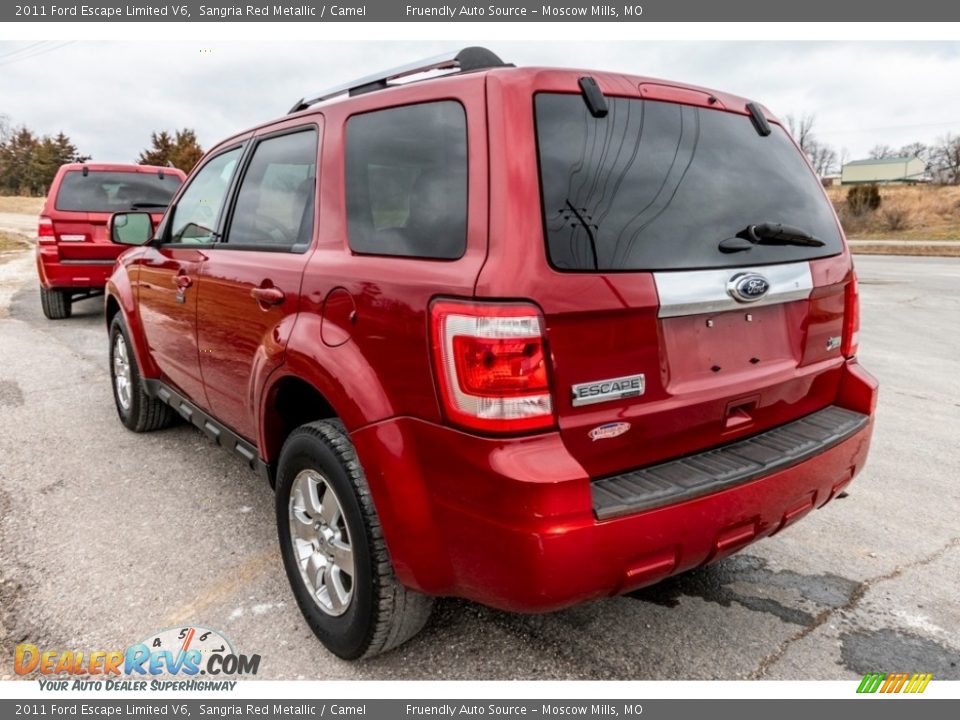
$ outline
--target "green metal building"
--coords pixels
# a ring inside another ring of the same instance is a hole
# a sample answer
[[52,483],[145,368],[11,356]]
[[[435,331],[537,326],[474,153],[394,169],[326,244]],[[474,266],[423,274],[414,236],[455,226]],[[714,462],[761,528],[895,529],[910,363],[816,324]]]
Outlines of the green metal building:
[[868,159],[853,161],[842,165],[841,184],[864,184],[868,183],[885,184],[905,184],[921,182],[925,180],[925,163],[918,157],[900,157],[877,159]]

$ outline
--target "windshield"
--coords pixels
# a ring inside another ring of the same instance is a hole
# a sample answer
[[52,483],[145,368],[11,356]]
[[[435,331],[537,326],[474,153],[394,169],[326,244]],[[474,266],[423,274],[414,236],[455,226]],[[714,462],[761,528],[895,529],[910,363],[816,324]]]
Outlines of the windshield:
[[[591,116],[581,95],[542,93],[534,98],[544,219],[550,262],[560,270],[591,271],[661,270],[726,267],[791,262],[841,253],[842,243],[835,218],[817,180],[781,126],[772,125],[772,135],[760,136],[747,116],[675,103],[608,97],[609,114],[601,119]],[[722,253],[717,244],[760,223],[779,223],[801,229],[824,243],[823,247],[757,245],[744,252]]]
[[64,175],[56,199],[56,210],[68,211],[111,213],[139,208],[146,210],[161,209],[168,204],[181,183],[181,179],[176,175],[164,173],[162,179],[157,172],[147,173],[90,170],[85,176],[80,170],[68,172]]

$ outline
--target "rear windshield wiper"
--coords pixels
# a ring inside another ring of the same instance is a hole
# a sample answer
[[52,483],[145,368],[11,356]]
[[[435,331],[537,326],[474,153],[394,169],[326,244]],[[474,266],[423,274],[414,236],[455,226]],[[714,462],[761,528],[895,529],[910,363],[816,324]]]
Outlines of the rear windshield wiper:
[[718,246],[721,252],[730,253],[750,250],[755,245],[772,245],[818,247],[823,247],[825,243],[801,229],[777,223],[762,223],[750,225],[733,237],[722,240]]
[[167,207],[169,203],[145,202],[137,202],[131,204],[131,209],[138,209],[156,207]]

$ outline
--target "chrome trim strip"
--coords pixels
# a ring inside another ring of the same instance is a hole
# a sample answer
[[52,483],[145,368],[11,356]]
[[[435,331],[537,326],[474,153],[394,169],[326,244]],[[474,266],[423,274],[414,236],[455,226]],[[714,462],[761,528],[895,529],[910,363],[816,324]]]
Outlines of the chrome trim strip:
[[[653,272],[660,303],[658,317],[673,317],[751,308],[767,305],[779,304],[808,298],[814,286],[809,261],[779,265],[734,267],[720,269],[685,271]],[[753,273],[761,275],[769,282],[770,288],[763,297],[747,304],[737,300],[728,293],[728,283],[732,277],[740,273]]]

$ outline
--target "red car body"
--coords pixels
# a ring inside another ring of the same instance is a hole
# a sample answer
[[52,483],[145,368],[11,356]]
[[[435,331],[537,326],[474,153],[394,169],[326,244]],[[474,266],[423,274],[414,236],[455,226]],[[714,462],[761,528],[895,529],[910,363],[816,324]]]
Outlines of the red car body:
[[[109,174],[111,178],[138,177],[166,178],[171,195],[186,177],[180,169],[140,165],[95,163],[61,165],[54,178],[39,218],[36,257],[39,280],[43,289],[79,293],[102,290],[111,273],[115,260],[123,249],[111,242],[107,232],[107,221],[114,212],[131,209],[132,204],[149,199],[142,193],[121,187],[119,182],[110,182],[112,197],[102,192],[99,198],[92,193],[79,191],[76,203],[64,207],[61,191],[65,184],[76,178],[94,179]],[[161,219],[165,205],[160,205],[153,214],[157,222]]]
[[[269,476],[287,433],[303,421],[336,416],[345,424],[365,472],[397,577],[410,588],[433,595],[458,596],[512,611],[545,611],[629,591],[719,558],[777,532],[836,497],[866,462],[878,383],[856,362],[857,296],[851,256],[842,239],[835,253],[805,262],[812,285],[803,297],[776,303],[665,314],[665,278],[649,271],[564,271],[552,266],[546,247],[533,99],[544,92],[580,96],[582,71],[504,68],[434,79],[320,105],[236,135],[209,152],[208,157],[286,130],[312,125],[319,133],[315,232],[304,252],[232,250],[228,242],[204,248],[157,244],[126,251],[107,284],[107,321],[122,312],[141,373],[233,433],[231,445]],[[463,256],[447,261],[357,253],[349,247],[344,153],[349,119],[371,111],[439,100],[457,101],[466,114],[468,158],[467,233]],[[459,417],[446,388],[441,316],[462,306],[462,313],[519,314],[537,319],[543,336],[527,350],[543,354],[548,411],[534,423],[473,422]],[[598,483],[705,454],[764,436],[797,421],[831,408],[853,413],[857,426],[837,440],[764,473],[664,504],[618,510],[598,500]],[[610,73],[589,72],[607,98],[643,99],[736,116],[749,128],[751,111],[743,98],[688,86]],[[572,386],[639,373],[645,376],[642,394],[603,403],[575,405]],[[777,133],[779,121],[762,111]],[[307,413],[295,398],[309,398]]]

